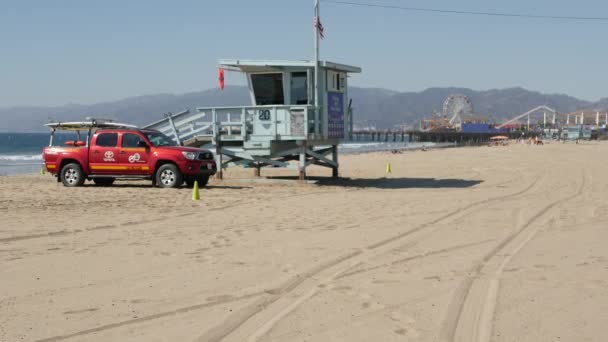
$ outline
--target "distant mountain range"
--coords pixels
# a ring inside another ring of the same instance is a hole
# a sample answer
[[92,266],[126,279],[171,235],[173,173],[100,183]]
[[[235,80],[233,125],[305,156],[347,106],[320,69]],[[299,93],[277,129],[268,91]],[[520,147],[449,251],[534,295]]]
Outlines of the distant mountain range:
[[[582,109],[605,110],[608,106],[608,97],[596,102],[585,101],[567,95],[557,94],[545,94],[520,88],[497,89],[484,91],[479,91],[463,88],[430,88],[420,92],[399,92],[385,89],[350,87],[348,97],[353,99],[355,122],[373,125],[380,129],[393,127],[397,125],[415,125],[421,118],[430,117],[433,111],[441,112],[443,100],[452,94],[465,94],[472,100],[476,113],[486,116],[492,120],[499,121],[509,118],[540,105],[546,105],[555,109],[559,112],[569,112]],[[132,97],[117,101],[100,103],[89,105],[68,105],[56,107],[26,107],[0,108],[1,121],[0,132],[28,132],[45,131],[43,125],[51,120],[68,121],[78,121],[87,116],[113,119],[117,121],[142,125],[162,118],[163,113],[180,111],[197,107],[220,106],[238,106],[251,104],[247,88],[242,86],[229,86],[222,91],[214,89],[177,95],[163,94]]]

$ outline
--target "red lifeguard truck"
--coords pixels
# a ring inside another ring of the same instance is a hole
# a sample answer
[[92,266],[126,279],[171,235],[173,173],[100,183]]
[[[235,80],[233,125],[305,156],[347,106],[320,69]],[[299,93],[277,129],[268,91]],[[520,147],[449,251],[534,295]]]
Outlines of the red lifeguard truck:
[[[210,176],[215,174],[217,169],[213,154],[207,150],[177,145],[172,139],[157,130],[139,129],[135,126],[110,121],[93,119],[89,121],[78,122],[50,123],[46,125],[52,130],[49,145],[43,149],[43,158],[46,170],[53,175],[67,187],[84,185],[85,180],[91,180],[97,185],[111,185],[117,179],[151,179],[153,185],[166,188],[179,188],[185,183],[191,187],[196,180],[200,186],[207,185]],[[75,140],[66,141],[60,146],[53,145],[58,131],[69,131],[76,133]]]

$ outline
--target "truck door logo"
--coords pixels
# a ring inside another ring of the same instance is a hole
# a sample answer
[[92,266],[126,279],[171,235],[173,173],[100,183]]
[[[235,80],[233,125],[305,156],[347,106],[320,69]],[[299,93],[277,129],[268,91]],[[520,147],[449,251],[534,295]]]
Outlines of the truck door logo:
[[135,153],[135,154],[129,156],[128,159],[130,163],[134,163],[140,161],[140,155],[139,153]]
[[113,162],[115,161],[114,157],[114,153],[111,151],[107,151],[104,153],[104,157],[103,160],[107,162]]

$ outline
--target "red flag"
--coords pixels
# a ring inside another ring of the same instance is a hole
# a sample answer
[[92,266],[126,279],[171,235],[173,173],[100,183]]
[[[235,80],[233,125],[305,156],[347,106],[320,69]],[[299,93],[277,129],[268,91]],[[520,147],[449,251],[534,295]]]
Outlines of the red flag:
[[315,17],[314,22],[314,27],[318,29],[318,32],[321,39],[324,39],[324,30],[323,26],[319,17]]
[[224,70],[223,68],[219,68],[219,87],[222,91],[224,88]]

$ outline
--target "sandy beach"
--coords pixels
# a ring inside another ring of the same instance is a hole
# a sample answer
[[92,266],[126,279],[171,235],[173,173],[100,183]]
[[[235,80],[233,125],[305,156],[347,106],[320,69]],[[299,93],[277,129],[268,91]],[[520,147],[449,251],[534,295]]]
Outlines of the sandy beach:
[[[0,341],[524,341],[605,341],[608,322],[608,210],[607,143],[587,142],[536,146],[522,145],[413,151],[400,154],[374,153],[340,156],[342,180],[325,179],[313,184],[288,184],[238,181],[253,176],[253,169],[229,169],[224,181],[212,180],[209,187],[201,190],[201,201],[191,201],[191,189],[153,189],[148,182],[122,182],[110,187],[65,188],[49,175],[0,176]],[[296,175],[284,170],[262,169],[262,176]],[[330,170],[311,168],[309,176],[330,176]],[[392,174],[384,173],[390,161]]]

